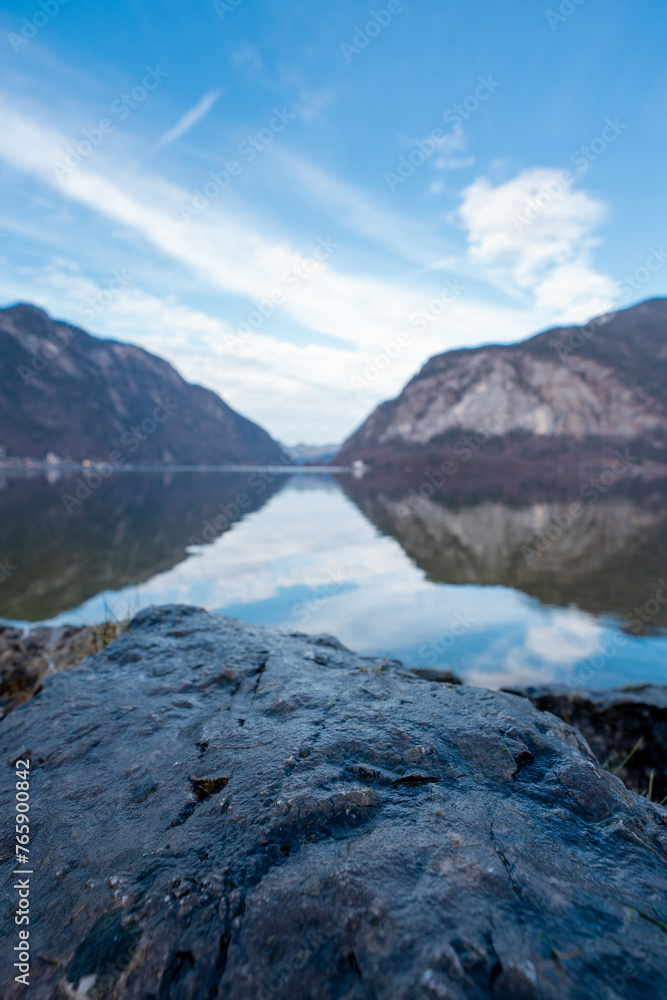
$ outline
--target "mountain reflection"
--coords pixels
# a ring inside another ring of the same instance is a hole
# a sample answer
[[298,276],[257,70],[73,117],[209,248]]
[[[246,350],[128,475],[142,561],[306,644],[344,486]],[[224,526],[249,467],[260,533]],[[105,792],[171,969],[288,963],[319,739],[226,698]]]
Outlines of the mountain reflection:
[[[649,602],[648,626],[667,626],[667,605],[654,600],[660,579],[667,576],[667,484],[644,485],[599,498],[593,505],[582,501],[577,489],[560,488],[555,498],[541,486],[532,491],[523,484],[520,495],[510,486],[452,499],[437,493],[425,500],[418,495],[419,484],[370,476],[359,479],[340,478],[343,489],[371,522],[384,534],[396,539],[413,562],[424,571],[428,579],[437,583],[509,586],[539,599],[542,603],[563,606],[575,605],[592,613],[614,613],[626,618],[635,634],[645,630],[632,610]],[[572,503],[579,503],[580,512],[572,518]]]
[[[667,605],[654,599],[667,573],[667,484],[646,486],[623,484],[591,505],[581,501],[578,483],[558,488],[511,484],[445,495],[440,490],[424,500],[418,495],[419,485],[378,475],[323,477],[242,473],[171,472],[117,472],[68,511],[62,495],[76,496],[77,480],[59,474],[0,480],[0,616],[10,620],[43,621],[78,608],[95,596],[147,583],[187,560],[194,546],[208,547],[248,514],[258,511],[289,482],[283,497],[279,522],[262,520],[222,546],[234,558],[220,566],[222,593],[231,593],[239,573],[252,593],[260,584],[255,577],[281,556],[291,560],[288,578],[323,559],[330,568],[329,541],[335,535],[344,546],[347,530],[341,507],[333,523],[322,523],[321,490],[342,490],[369,522],[384,535],[396,540],[430,583],[509,587],[535,597],[544,605],[576,606],[587,612],[631,616],[634,608],[648,606],[645,624],[632,617],[626,624],[636,634],[667,623]],[[169,599],[205,604],[212,577],[202,563],[181,577]],[[379,545],[359,550],[359,562],[345,585],[361,588],[368,573],[374,576],[385,557]],[[258,569],[257,545],[269,561],[266,568]],[[578,516],[571,517],[575,501],[582,507]],[[262,599],[281,601],[280,592],[270,599],[268,590]],[[81,474],[84,483],[96,481]]]
[[0,616],[12,620],[41,621],[78,606],[101,592],[141,584],[188,558],[188,545],[211,542],[246,514],[259,510],[284,484],[286,476],[244,472],[216,473],[160,472],[117,472],[94,488],[81,503],[68,502],[69,514],[62,496],[85,496],[87,490],[79,488],[77,480],[97,482],[93,477],[50,474],[50,482],[42,476],[0,478],[0,562],[6,560],[11,570],[0,584]]

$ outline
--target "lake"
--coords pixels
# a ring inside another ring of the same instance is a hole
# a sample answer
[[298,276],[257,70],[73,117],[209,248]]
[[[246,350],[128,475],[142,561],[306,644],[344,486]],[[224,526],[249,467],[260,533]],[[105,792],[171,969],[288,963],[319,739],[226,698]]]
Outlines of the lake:
[[11,623],[95,623],[110,617],[121,619],[150,604],[186,603],[286,631],[333,634],[352,649],[378,658],[393,657],[413,666],[452,670],[470,683],[491,687],[551,683],[598,687],[667,682],[667,593],[660,581],[667,575],[667,485],[626,483],[583,503],[578,479],[554,489],[538,485],[466,483],[446,495],[388,476],[250,470],[227,472],[118,470],[105,479],[82,472],[0,476],[0,617]]

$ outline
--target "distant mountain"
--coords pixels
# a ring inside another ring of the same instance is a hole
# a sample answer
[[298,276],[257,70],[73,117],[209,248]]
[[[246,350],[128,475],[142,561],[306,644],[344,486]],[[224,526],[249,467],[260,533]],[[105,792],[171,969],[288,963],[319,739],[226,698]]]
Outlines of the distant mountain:
[[0,447],[10,456],[44,459],[50,451],[61,458],[137,464],[262,464],[281,460],[282,448],[261,427],[234,411],[213,391],[186,382],[168,362],[137,347],[115,341],[98,339],[78,328],[50,318],[42,309],[24,303],[0,311]]
[[459,463],[472,455],[495,463],[510,458],[514,460],[606,461],[615,447],[633,445],[644,462],[667,463],[667,299],[655,299],[593,320],[584,327],[557,328],[539,334],[519,344],[456,350],[432,357],[396,398],[380,405],[345,443],[335,460],[337,464],[361,460],[373,466],[402,466],[414,459],[431,464],[448,458]]
[[320,464],[324,465],[330,462],[340,450],[340,444],[318,445],[298,444],[285,449],[287,453],[292,459],[295,465],[315,465]]

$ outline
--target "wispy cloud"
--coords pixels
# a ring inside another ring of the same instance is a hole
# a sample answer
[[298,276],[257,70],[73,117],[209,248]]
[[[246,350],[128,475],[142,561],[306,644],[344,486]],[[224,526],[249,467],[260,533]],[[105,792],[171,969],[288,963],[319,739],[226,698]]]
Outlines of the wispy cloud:
[[284,149],[274,150],[274,159],[281,163],[293,181],[297,181],[301,195],[319,207],[326,206],[334,217],[344,224],[349,230],[367,238],[399,258],[426,268],[433,267],[433,262],[442,258],[447,250],[451,251],[452,245],[436,235],[425,235],[423,227],[420,223],[374,202],[367,193],[333,176],[295,154]]
[[[21,113],[15,102],[0,94],[0,160],[40,184],[36,191],[109,221],[122,236],[123,262],[139,277],[95,323],[93,332],[137,343],[171,360],[188,378],[218,390],[228,401],[288,442],[303,436],[305,426],[312,441],[343,439],[376,403],[396,393],[429,355],[454,347],[515,340],[552,321],[563,302],[594,302],[604,275],[585,269],[577,248],[590,246],[602,209],[582,192],[573,203],[565,193],[561,205],[572,226],[565,246],[552,247],[553,233],[536,227],[527,238],[512,228],[511,211],[533,188],[524,182],[509,191],[481,179],[464,192],[464,221],[470,249],[454,249],[455,230],[444,262],[444,238],[377,204],[360,189],[325,174],[303,160],[285,155],[283,166],[300,198],[322,207],[322,229],[297,238],[289,228],[279,236],[275,219],[248,210],[242,200],[219,200],[191,225],[182,220],[178,210],[186,190],[153,172],[140,170],[124,173],[105,152],[58,180],[48,164],[66,140],[54,127]],[[50,273],[27,273],[25,267],[7,268],[0,277],[0,297],[33,299],[66,319],[76,319],[76,305],[91,292],[85,249],[77,246],[76,257],[83,267],[79,274],[54,260]],[[285,276],[308,257],[317,238],[331,236],[341,247],[287,295],[253,335],[231,347],[237,325],[276,289],[286,289]],[[443,266],[450,272],[461,266],[473,273],[479,293],[462,296],[422,331],[409,319],[432,299],[444,281]],[[146,245],[153,249],[156,269],[166,259],[174,262],[193,303],[218,296],[219,306],[191,308],[146,272]],[[351,382],[401,330],[413,334],[410,347],[360,393]],[[375,255],[359,265],[359,235],[392,254],[391,265],[378,269]],[[82,219],[94,255],[96,226]],[[492,290],[500,273],[507,303]],[[412,272],[395,279],[399,261]],[[290,399],[289,407],[276,407],[277,399]],[[133,244],[143,249],[134,258]]]
[[156,148],[161,148],[169,144],[182,136],[207,115],[210,110],[223,93],[223,89],[217,89],[209,92],[192,108],[182,116],[176,124],[159,138],[156,144]]
[[[62,146],[62,137],[51,129],[21,115],[0,98],[0,157],[19,169],[32,174],[72,200],[138,233],[159,251],[187,266],[200,278],[219,289],[254,300],[270,295],[275,288],[283,286],[284,275],[309,254],[269,235],[255,221],[239,216],[223,205],[211,206],[195,226],[182,222],[177,208],[187,197],[185,191],[156,175],[136,174],[118,183],[115,166],[98,159],[99,170],[83,167],[58,181],[48,167],[51,149]],[[369,347],[398,330],[422,300],[420,289],[367,275],[349,272],[326,262],[287,299],[284,312],[307,329],[344,340],[354,345]]]

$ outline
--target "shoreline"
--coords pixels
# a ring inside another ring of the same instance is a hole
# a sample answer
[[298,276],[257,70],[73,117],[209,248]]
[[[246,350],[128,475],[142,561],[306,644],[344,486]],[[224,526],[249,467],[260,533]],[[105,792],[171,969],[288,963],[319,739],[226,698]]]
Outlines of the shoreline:
[[[151,464],[141,465],[124,464],[112,466],[113,472],[262,472],[288,475],[299,473],[332,474],[353,473],[351,466],[326,466],[301,464],[292,466],[274,465],[169,465]],[[108,468],[109,463],[93,461],[80,463],[68,462],[53,463],[28,459],[11,462],[0,461],[0,474],[10,472],[47,473],[94,472],[102,468]]]

